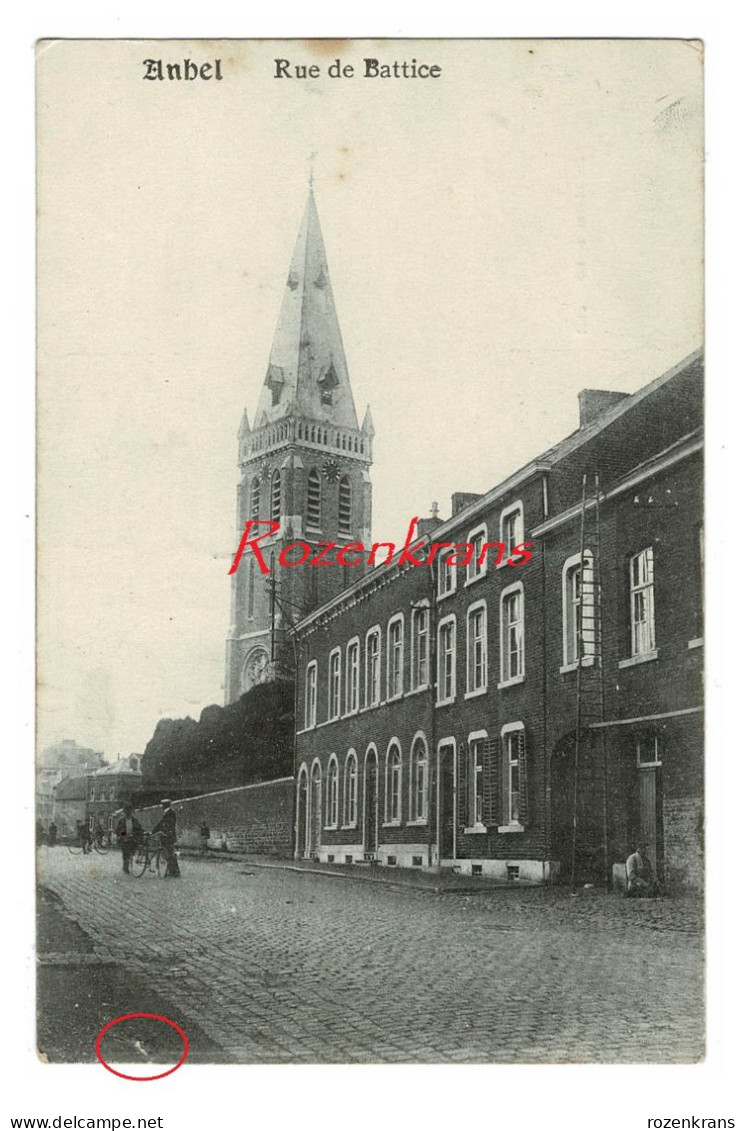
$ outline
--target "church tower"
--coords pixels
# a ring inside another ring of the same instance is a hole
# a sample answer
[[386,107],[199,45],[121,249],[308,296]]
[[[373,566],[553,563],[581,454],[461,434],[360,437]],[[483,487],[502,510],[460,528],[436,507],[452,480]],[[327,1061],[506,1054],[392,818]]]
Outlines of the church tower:
[[[245,409],[238,434],[240,476],[237,493],[237,547],[248,519],[269,519],[281,523],[278,533],[260,543],[266,561],[274,564],[270,575],[261,574],[253,554],[247,551],[232,579],[231,619],[226,652],[226,704],[234,701],[253,685],[281,674],[292,675],[293,656],[287,628],[357,579],[360,567],[332,565],[282,567],[277,561],[283,548],[293,541],[370,544],[372,446],[374,431],[369,407],[360,428],[356,413],[312,185],[289,271],[269,359],[252,429]],[[255,527],[258,534],[269,528]]]

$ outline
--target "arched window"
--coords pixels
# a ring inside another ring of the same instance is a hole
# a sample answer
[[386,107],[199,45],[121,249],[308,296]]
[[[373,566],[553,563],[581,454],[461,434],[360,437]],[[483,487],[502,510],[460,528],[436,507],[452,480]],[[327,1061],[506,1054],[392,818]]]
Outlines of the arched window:
[[419,735],[413,741],[411,755],[410,819],[414,821],[426,821],[427,817],[428,791],[428,755],[426,742],[423,736]]
[[320,530],[321,526],[321,478],[317,469],[312,468],[308,476],[307,487],[306,516],[307,528],[314,530]]
[[332,754],[328,766],[328,773],[326,781],[326,818],[325,822],[327,827],[336,828],[338,824],[339,780],[339,772],[338,761],[335,754]]
[[385,778],[385,824],[400,824],[401,818],[402,772],[402,761],[400,749],[395,741],[389,746],[386,759]]
[[249,518],[255,520],[259,519],[260,515],[260,481],[257,476],[251,481],[250,496],[250,509]]
[[351,487],[349,479],[345,476],[340,480],[339,487],[339,532],[343,534],[351,534]]
[[354,750],[349,750],[345,763],[344,782],[343,813],[343,822],[345,827],[353,827],[357,826],[358,794],[358,770],[357,757]]
[[281,512],[281,481],[279,471],[275,470],[272,476],[271,483],[271,520],[274,522],[280,522]]

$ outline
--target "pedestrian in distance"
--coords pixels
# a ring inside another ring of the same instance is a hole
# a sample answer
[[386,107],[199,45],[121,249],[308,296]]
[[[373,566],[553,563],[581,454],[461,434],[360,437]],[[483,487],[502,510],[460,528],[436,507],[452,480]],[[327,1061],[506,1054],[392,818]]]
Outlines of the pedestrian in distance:
[[201,851],[202,855],[208,855],[209,847],[210,829],[205,820],[201,824],[200,831]]
[[626,875],[627,879],[626,896],[632,897],[656,896],[659,892],[659,886],[651,863],[646,853],[646,846],[640,843],[626,861]]
[[89,854],[92,850],[92,836],[88,824],[80,819],[77,823],[77,835],[82,848],[83,854]]
[[161,804],[163,812],[160,820],[152,830],[153,834],[160,833],[161,842],[166,858],[166,869],[165,878],[180,878],[179,866],[175,851],[177,818],[170,799],[162,799]]
[[50,823],[48,830],[48,844],[50,848],[55,846],[57,841],[58,828],[53,819]]
[[122,852],[122,867],[124,873],[129,873],[131,860],[138,847],[142,843],[144,836],[143,829],[140,823],[134,815],[132,804],[126,804],[123,809],[123,814],[117,823],[115,832]]

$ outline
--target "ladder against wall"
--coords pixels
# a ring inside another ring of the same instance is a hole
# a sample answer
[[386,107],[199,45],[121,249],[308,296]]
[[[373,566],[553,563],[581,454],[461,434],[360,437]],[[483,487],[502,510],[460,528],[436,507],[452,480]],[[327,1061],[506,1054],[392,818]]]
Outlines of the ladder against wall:
[[585,473],[582,485],[578,558],[580,565],[573,577],[576,651],[577,655],[574,747],[572,773],[572,837],[570,882],[574,891],[580,882],[602,878],[607,885],[609,880],[607,800],[608,796],[607,765],[604,728],[594,731],[589,728],[605,721],[603,661],[603,623],[601,562],[601,493],[597,473],[590,484]]

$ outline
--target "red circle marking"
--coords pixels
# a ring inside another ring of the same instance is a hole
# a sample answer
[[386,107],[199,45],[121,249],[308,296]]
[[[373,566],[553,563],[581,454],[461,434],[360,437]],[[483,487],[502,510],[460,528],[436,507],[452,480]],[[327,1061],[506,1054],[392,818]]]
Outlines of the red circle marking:
[[[139,1012],[120,1016],[104,1026],[98,1035],[95,1044],[95,1051],[98,1059],[105,1068],[114,1075],[128,1080],[139,1081],[151,1081],[160,1079],[171,1074],[181,1067],[188,1055],[189,1045],[187,1036],[183,1029],[174,1021],[161,1015],[143,1012]],[[146,1018],[160,1021],[174,1028],[182,1038],[184,1049],[182,1056],[174,1066],[163,1072],[150,1076],[139,1076],[129,1075],[118,1071],[109,1065],[103,1058],[100,1048],[102,1038],[111,1028],[123,1021],[137,1018]]]

